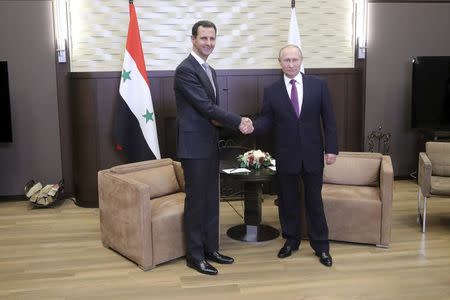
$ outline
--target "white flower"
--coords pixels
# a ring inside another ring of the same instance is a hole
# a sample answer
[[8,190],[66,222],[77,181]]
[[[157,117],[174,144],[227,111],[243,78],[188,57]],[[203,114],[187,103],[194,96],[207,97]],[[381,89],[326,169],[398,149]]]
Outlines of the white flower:
[[271,161],[272,159],[269,153],[265,152],[262,151],[258,149],[259,150],[252,150],[248,151],[243,154],[238,156],[237,158],[240,163],[241,168],[242,167],[247,167],[251,168],[258,169],[262,166],[263,166],[267,167],[271,165]]

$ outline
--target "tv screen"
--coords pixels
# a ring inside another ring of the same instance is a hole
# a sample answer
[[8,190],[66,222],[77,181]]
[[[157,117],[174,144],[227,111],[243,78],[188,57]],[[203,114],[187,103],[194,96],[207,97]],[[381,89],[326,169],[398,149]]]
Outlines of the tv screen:
[[10,101],[9,88],[8,73],[7,62],[3,61],[0,61],[0,142],[12,142],[12,133],[11,116]]
[[412,127],[415,128],[437,130],[450,130],[450,56],[418,56],[413,60],[412,93]]

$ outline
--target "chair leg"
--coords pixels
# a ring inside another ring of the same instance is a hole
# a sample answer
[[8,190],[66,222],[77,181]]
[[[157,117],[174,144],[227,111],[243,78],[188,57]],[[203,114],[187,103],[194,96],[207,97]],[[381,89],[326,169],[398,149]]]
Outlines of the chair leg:
[[426,223],[427,206],[427,197],[424,197],[423,212],[423,218],[422,233],[425,233]]
[[[418,195],[418,211],[417,220],[418,224],[422,227],[422,233],[425,233],[426,226],[426,222],[427,204],[427,197],[423,196],[422,193],[421,189],[419,186]],[[423,197],[423,204],[420,202],[422,202],[421,198]],[[421,205],[423,209],[423,214],[421,210],[421,209]]]
[[417,222],[420,226],[422,223],[421,212],[420,208],[421,196],[421,189],[419,186],[418,192],[417,209]]

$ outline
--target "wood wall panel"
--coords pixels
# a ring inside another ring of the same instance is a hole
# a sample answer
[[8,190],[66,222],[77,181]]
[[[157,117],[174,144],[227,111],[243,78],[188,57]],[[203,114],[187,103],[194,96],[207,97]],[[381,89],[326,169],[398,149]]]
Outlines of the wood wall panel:
[[[96,73],[72,73],[70,77],[73,127],[74,155],[74,172],[75,192],[79,206],[93,206],[98,205],[97,192],[97,171],[125,162],[124,158],[114,149],[113,129],[116,107],[120,97],[118,90],[120,82],[120,72],[98,72]],[[319,75],[327,80],[330,91],[337,121],[340,151],[362,151],[362,121],[361,71],[352,69],[310,69],[306,73]],[[281,74],[280,70],[218,70],[219,90],[221,97],[220,106],[224,109],[243,115],[257,115],[261,108],[264,88],[277,80]],[[167,71],[149,73],[154,108],[156,115],[158,135],[162,157],[170,157],[176,159],[176,112],[175,97],[173,89],[173,72]],[[223,131],[220,135],[224,138],[229,138],[238,135],[238,143],[250,147],[257,147],[273,153],[271,132],[263,136],[254,138],[240,136],[238,131]]]
[[327,84],[329,89],[335,115],[338,132],[338,139],[339,149],[345,148],[345,140],[346,134],[345,130],[346,126],[347,98],[348,99],[346,82],[347,78],[342,76],[336,75],[328,75],[323,77],[327,80]]
[[225,76],[217,76],[219,99],[219,106],[220,108],[228,111],[228,84],[227,77]]
[[362,84],[363,80],[362,79],[361,74],[355,74],[352,76],[347,78],[347,101],[345,106],[346,108],[346,116],[345,114],[346,122],[344,130],[346,135],[344,144],[347,151],[360,151],[364,148],[363,143],[364,139],[363,134],[363,124],[364,122],[363,117]]
[[97,118],[98,118],[96,103],[99,99],[96,99],[97,81],[84,78],[71,83],[72,93],[72,107],[74,158],[74,179],[75,195],[77,200],[77,204],[81,206],[92,207],[98,205],[97,176],[97,171],[99,168],[99,162],[98,155],[99,151],[98,146]]
[[258,103],[258,107],[262,107],[263,103],[263,101],[264,89],[274,82],[280,78],[281,74],[281,70],[277,70],[276,74],[264,75],[259,75],[258,77],[257,96]]
[[228,86],[228,111],[236,112],[242,115],[255,115],[259,111],[258,102],[257,77],[253,76],[229,76],[227,80]]
[[117,99],[119,99],[119,82],[110,78],[104,78],[96,80],[97,91],[96,96],[96,111],[98,112],[96,118],[97,124],[97,145],[99,152],[99,156],[98,165],[99,169],[105,169],[126,162],[122,155],[118,155],[116,148],[115,150],[114,127],[114,119],[117,108]]
[[[174,80],[172,76],[170,77],[166,77],[161,79],[160,84],[161,89],[160,98],[155,98],[156,102],[162,102],[163,104],[163,110],[159,110],[157,111],[162,111],[165,117],[171,116],[175,117],[176,115],[175,93],[173,88],[174,84]],[[153,87],[151,87],[152,89],[152,93],[153,91]]]

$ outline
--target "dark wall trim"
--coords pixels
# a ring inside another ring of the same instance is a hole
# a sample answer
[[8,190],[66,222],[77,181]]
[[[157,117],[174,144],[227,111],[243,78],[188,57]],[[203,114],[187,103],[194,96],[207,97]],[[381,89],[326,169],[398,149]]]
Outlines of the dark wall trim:
[[[275,75],[281,75],[281,70],[277,69],[232,69],[228,70],[216,70],[218,76],[252,76]],[[115,78],[119,78],[121,73],[117,71],[110,71],[106,72],[74,72],[70,73],[70,79],[94,79]],[[360,73],[361,71],[360,69],[348,68],[330,68],[328,69],[318,68],[305,69],[305,74],[324,75],[329,75],[331,74],[340,75]],[[148,71],[148,76],[152,78],[173,77],[175,71]]]

